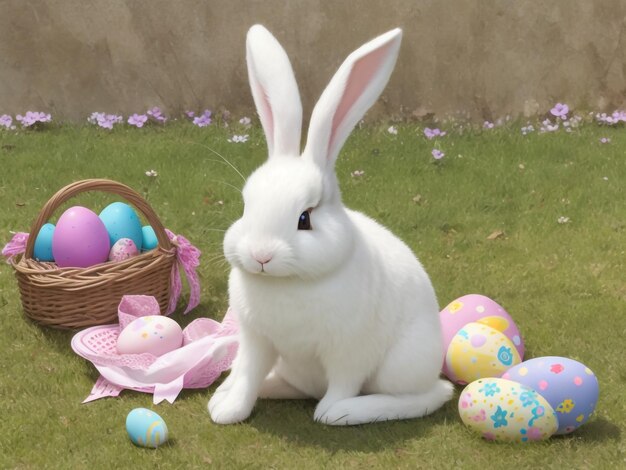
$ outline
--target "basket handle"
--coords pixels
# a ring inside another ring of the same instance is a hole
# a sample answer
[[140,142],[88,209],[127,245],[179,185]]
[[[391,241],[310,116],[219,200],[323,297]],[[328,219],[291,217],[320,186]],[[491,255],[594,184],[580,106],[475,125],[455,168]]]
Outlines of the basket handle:
[[26,247],[25,254],[25,258],[32,258],[33,255],[36,238],[41,228],[56,210],[60,206],[69,199],[83,192],[96,191],[100,191],[112,193],[121,196],[134,205],[146,218],[149,223],[153,228],[157,237],[159,248],[168,251],[172,249],[172,245],[162,224],[154,211],[144,198],[131,188],[121,183],[106,179],[88,179],[72,183],[62,188],[48,200],[41,210],[37,218],[32,224]]

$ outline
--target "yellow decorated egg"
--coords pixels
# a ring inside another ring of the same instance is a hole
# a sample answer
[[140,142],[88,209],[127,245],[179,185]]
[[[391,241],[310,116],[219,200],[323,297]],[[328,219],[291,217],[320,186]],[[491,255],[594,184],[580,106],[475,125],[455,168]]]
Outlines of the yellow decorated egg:
[[450,379],[458,383],[468,383],[481,378],[494,377],[499,377],[511,367],[520,363],[521,359],[516,347],[507,336],[493,326],[500,327],[504,326],[496,319],[489,322],[470,322],[460,329],[452,339],[448,347],[445,359],[447,374]]
[[487,378],[472,382],[463,390],[459,398],[459,413],[464,424],[487,440],[518,442],[538,441],[547,439],[557,431],[558,423],[556,412],[546,400],[534,390],[516,382],[499,378]]

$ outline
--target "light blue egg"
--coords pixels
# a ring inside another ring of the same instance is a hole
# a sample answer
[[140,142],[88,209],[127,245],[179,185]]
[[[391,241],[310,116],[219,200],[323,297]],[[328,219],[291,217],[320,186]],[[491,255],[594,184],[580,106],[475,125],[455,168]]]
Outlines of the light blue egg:
[[132,442],[137,445],[144,447],[156,448],[167,441],[168,437],[168,430],[164,421],[157,413],[145,408],[136,408],[131,410],[126,419],[126,426],[127,432]]
[[103,209],[99,216],[103,222],[109,234],[111,247],[121,238],[131,238],[140,251],[142,248],[142,230],[141,221],[131,206],[121,202],[114,202]]
[[33,255],[36,260],[41,261],[54,261],[54,257],[52,253],[52,241],[55,225],[46,222],[41,228],[35,242]]
[[158,246],[158,240],[156,234],[154,230],[151,226],[145,226],[142,228],[143,240],[142,250],[147,251],[154,249]]

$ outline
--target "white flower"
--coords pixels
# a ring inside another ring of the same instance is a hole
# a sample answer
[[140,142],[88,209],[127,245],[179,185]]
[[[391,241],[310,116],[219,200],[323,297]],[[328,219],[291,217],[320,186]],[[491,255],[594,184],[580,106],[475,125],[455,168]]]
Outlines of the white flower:
[[158,176],[158,173],[154,170],[150,170],[145,172],[146,176],[150,177],[154,177]]
[[397,135],[398,133],[398,131],[396,127],[394,126],[390,126],[387,130],[387,132],[393,135]]
[[233,135],[232,138],[228,139],[228,142],[233,143],[244,143],[248,141],[249,135]]
[[360,177],[364,175],[366,173],[362,170],[356,170],[352,172],[351,171],[351,176],[354,177]]
[[560,224],[566,224],[570,222],[570,218],[568,217],[562,216],[558,218],[557,222]]
[[247,127],[248,125],[249,127],[251,123],[251,119],[248,117],[244,117],[239,120],[239,123]]

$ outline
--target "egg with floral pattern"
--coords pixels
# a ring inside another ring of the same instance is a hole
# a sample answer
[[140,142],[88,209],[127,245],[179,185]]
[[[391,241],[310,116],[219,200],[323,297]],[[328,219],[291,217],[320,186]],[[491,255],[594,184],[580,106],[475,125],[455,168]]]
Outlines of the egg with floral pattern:
[[472,382],[460,393],[458,407],[461,418],[464,424],[487,440],[518,442],[527,442],[538,441],[547,439],[554,434],[558,427],[556,412],[546,400],[534,390],[519,383],[499,378],[488,378]]
[[130,258],[138,255],[139,251],[132,239],[128,238],[121,238],[115,242],[110,251],[108,257],[109,261],[123,261]]
[[535,390],[549,402],[556,412],[559,425],[556,434],[566,434],[574,431],[588,420],[594,411],[598,400],[599,392],[598,380],[592,371],[582,363],[568,358],[553,356],[547,356],[530,359],[508,370],[502,377],[505,379],[515,381]]
[[[496,302],[488,297],[478,294],[470,294],[461,297],[449,303],[440,313],[440,321],[444,343],[444,351],[448,350],[451,343],[463,327],[470,323],[479,323],[490,327],[504,335],[516,351],[521,360],[524,356],[524,344],[518,328],[510,315]],[[444,361],[442,370],[451,380],[456,381],[454,374],[449,370],[447,361]],[[470,381],[478,378],[474,376]]]
[[511,367],[521,362],[521,358],[515,346],[501,331],[488,325],[476,322],[472,322],[465,325],[452,339],[447,349],[445,363],[449,378],[455,382],[462,384],[466,384],[478,379],[490,377],[499,377]]

